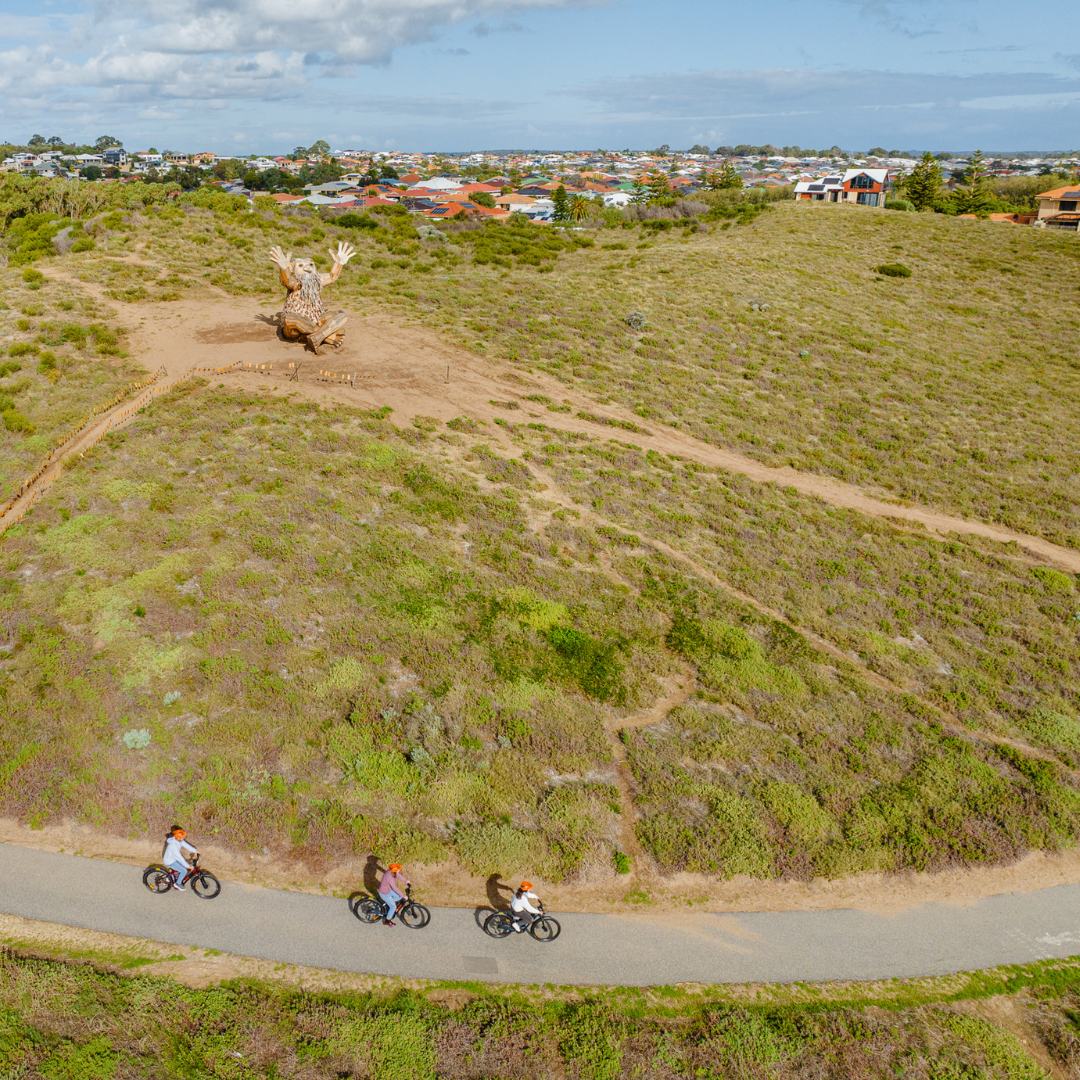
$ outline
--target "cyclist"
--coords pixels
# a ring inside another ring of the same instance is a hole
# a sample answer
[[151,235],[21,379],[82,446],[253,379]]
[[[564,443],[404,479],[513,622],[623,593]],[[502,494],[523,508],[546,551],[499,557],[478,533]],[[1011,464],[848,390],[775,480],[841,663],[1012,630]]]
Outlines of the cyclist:
[[409,879],[401,877],[403,867],[398,863],[391,863],[383,875],[378,890],[381,898],[388,908],[383,921],[385,926],[393,927],[396,925],[393,920],[399,905],[404,898],[404,886],[411,884]]
[[176,872],[177,876],[173,883],[172,887],[180,891],[185,891],[184,880],[187,873],[193,868],[184,857],[184,850],[198,855],[198,850],[186,841],[186,831],[178,825],[173,825],[166,837],[162,860],[165,865]]
[[[512,918],[515,932],[521,933],[528,929],[541,913],[542,906],[537,895],[531,891],[533,887],[532,882],[522,881],[511,900]],[[532,900],[541,906],[533,907]]]

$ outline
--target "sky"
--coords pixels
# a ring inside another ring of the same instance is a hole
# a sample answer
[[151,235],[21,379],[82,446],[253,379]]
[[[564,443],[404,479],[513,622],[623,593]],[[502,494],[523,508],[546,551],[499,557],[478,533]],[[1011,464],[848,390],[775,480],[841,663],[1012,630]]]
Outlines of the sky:
[[1007,0],[774,0],[766,4],[710,0],[59,0],[0,0],[0,139],[24,144],[33,134],[89,143],[108,133],[130,149],[282,153],[324,138],[336,149],[429,151],[688,148],[746,143],[846,149],[1033,151],[1080,148],[1080,21]]

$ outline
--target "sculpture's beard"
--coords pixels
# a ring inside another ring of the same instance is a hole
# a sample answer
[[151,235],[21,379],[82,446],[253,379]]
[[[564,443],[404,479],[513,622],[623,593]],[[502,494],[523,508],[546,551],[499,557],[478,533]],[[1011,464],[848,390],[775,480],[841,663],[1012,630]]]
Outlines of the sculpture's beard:
[[300,291],[303,299],[314,306],[320,302],[321,298],[321,280],[320,275],[317,271],[300,275]]

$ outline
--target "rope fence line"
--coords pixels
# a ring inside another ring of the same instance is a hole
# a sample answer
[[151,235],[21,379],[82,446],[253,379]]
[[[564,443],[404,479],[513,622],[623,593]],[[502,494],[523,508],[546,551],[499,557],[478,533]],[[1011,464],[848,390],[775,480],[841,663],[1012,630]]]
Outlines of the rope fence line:
[[[239,367],[246,371],[266,375],[272,374],[274,365],[270,363],[258,364],[247,361],[235,361],[229,365],[211,367],[195,366],[169,383],[153,385],[168,373],[163,365],[147,379],[131,383],[109,401],[94,406],[90,413],[57,439],[37,469],[19,485],[0,513],[0,536],[12,525],[22,521],[42,493],[53,484],[63,471],[54,454],[78,436],[95,417],[110,410],[114,410],[95,439],[79,453],[80,459],[103,440],[108,434],[129,422],[158,395],[167,392],[186,380],[199,374],[225,374]],[[373,379],[378,376],[320,371],[317,380],[354,386],[358,379]],[[290,362],[278,371],[295,382],[300,365]],[[115,409],[127,396],[150,388],[124,409]],[[10,516],[13,509],[20,501],[24,503],[16,516]]]
[[54,463],[54,454],[79,434],[92,420],[95,415],[114,407],[132,392],[136,392],[150,385],[166,373],[163,367],[146,379],[130,383],[127,387],[108,402],[94,406],[91,412],[66,432],[54,440],[52,449],[48,451],[38,468],[19,485],[0,514],[0,518],[6,515],[20,498],[27,492]]
[[[316,381],[346,383],[351,387],[355,385],[355,382],[358,377],[357,373],[336,373],[328,371],[320,370],[316,377]],[[373,376],[366,376],[369,378],[375,377]]]
[[[62,467],[54,457],[54,453],[75,438],[96,415],[115,409],[95,439],[79,453],[80,458],[100,443],[109,433],[130,421],[159,394],[166,392],[187,379],[201,373],[223,374],[237,367],[241,362],[237,361],[229,365],[213,367],[196,366],[167,384],[153,385],[167,373],[163,365],[149,378],[132,383],[108,402],[95,406],[90,413],[55,441],[53,446],[34,473],[22,482],[0,512],[0,536],[13,525],[21,521],[44,491],[55,481],[62,471]],[[115,407],[130,394],[142,390],[147,391],[122,410]],[[16,516],[10,514],[19,501],[24,502]],[[52,468],[47,476],[42,475]]]

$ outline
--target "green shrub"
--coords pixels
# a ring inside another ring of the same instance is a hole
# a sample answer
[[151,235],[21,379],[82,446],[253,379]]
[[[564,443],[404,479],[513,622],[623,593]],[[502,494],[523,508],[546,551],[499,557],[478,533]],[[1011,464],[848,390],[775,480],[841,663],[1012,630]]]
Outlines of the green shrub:
[[573,1074],[584,1080],[616,1080],[623,1075],[621,1046],[623,1035],[623,1021],[608,1007],[593,1000],[567,1006],[559,1016],[558,1031],[559,1049],[567,1063],[576,1066]]
[[839,833],[838,824],[832,816],[826,812],[814,798],[806,794],[794,785],[780,781],[770,781],[761,785],[757,792],[758,796],[780,824],[784,826],[794,841],[801,845],[816,845]]
[[102,355],[118,355],[120,351],[118,337],[116,333],[103,324],[96,323],[89,326],[89,333],[93,338],[97,347],[97,352]]
[[35,429],[33,424],[19,411],[12,407],[3,410],[0,414],[7,430],[15,433],[32,434]]
[[943,1024],[957,1036],[965,1047],[971,1047],[982,1051],[989,1065],[1009,1080],[1045,1080],[1047,1074],[1027,1052],[1019,1038],[1010,1032],[979,1017],[959,1014],[943,1016]]
[[1071,575],[1062,572],[1050,567],[1039,566],[1032,568],[1032,575],[1041,582],[1048,592],[1060,595],[1072,595],[1075,591],[1075,578]]
[[24,356],[39,353],[39,347],[36,343],[24,342],[18,342],[11,345],[8,350],[10,356]]
[[486,822],[477,824],[466,824],[457,828],[454,834],[455,847],[464,864],[477,874],[499,873],[508,877],[537,872],[536,867],[543,859],[543,846],[538,836],[524,832],[504,823]]
[[350,1020],[338,1027],[333,1040],[334,1048],[353,1057],[365,1075],[393,1076],[402,1080],[436,1080],[437,1053],[428,1022],[421,1015],[396,1010],[383,1015],[360,1016]]
[[40,289],[44,284],[46,280],[45,276],[39,271],[33,268],[27,267],[22,274],[22,279],[28,289],[35,290]]
[[887,199],[885,203],[885,209],[899,211],[913,211],[916,209],[913,203],[905,199]]
[[625,702],[626,692],[622,682],[623,666],[615,657],[623,646],[622,642],[601,643],[581,631],[566,626],[554,626],[545,632],[546,639],[560,659],[563,673],[577,683],[586,694],[601,701],[613,701],[616,705]]
[[1080,752],[1080,722],[1066,714],[1045,708],[1039,708],[1033,712],[1023,725],[1025,730],[1039,743],[1052,748],[1061,747]]
[[345,768],[345,776],[363,790],[392,792],[407,795],[421,791],[425,784],[418,768],[402,754],[393,750],[377,750],[373,749],[359,753]]
[[901,278],[908,278],[912,276],[912,271],[906,265],[899,263],[881,264],[875,268],[878,273],[888,277]]

